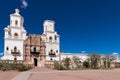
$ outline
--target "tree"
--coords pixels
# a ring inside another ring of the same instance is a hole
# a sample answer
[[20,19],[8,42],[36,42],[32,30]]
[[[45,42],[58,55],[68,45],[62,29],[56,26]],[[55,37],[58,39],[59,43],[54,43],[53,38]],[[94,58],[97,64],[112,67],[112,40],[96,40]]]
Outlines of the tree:
[[109,55],[105,55],[103,58],[104,66],[105,68],[109,68],[110,66],[110,56]]
[[74,58],[72,58],[75,64],[78,65],[79,63],[79,57],[75,56],[72,57]]
[[64,61],[64,66],[65,64],[66,69],[69,69],[71,59],[70,61],[70,58],[66,58]]
[[57,61],[54,61],[54,69],[59,70],[66,70],[66,69],[62,63]]
[[105,57],[104,55],[102,59],[104,63],[104,67],[107,68],[111,68],[111,63],[117,58],[115,56],[109,55],[105,55]]
[[91,68],[93,68],[94,69],[99,68],[100,59],[100,55],[96,53],[93,53],[88,56],[90,56]]

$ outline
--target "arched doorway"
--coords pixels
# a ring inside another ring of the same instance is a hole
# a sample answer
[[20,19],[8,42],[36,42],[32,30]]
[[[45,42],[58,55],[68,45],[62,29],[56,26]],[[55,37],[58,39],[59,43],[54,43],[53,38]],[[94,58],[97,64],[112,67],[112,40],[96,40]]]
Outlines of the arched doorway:
[[38,59],[34,58],[34,66],[37,66],[37,60]]

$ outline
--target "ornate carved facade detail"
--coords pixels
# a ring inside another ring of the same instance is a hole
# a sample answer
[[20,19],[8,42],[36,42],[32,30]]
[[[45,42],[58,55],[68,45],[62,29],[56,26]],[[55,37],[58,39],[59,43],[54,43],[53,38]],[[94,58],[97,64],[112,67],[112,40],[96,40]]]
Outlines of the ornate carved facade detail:
[[40,35],[33,35],[35,34],[31,35],[33,34],[29,35],[28,37],[24,42],[24,61],[30,63],[30,64],[34,64],[35,66],[39,65],[37,66],[45,66],[45,54],[46,56],[45,51],[45,44]]

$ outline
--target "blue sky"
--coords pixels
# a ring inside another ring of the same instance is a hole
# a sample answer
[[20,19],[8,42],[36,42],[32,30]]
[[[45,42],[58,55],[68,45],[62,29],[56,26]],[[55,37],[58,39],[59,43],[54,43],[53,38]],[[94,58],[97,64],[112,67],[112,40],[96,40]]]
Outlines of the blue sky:
[[27,31],[27,34],[33,33],[34,34],[42,34],[43,32],[43,24],[44,20],[48,19],[53,20],[56,22],[56,30],[60,36],[61,46],[61,51],[65,52],[80,53],[81,51],[85,51],[89,53],[95,52],[103,54],[110,54],[114,52],[116,52],[120,53],[120,1],[118,0],[1,0],[0,5],[0,53],[3,52],[4,40],[4,33],[3,29],[8,25],[9,25],[9,15],[14,12],[15,8],[21,9],[20,10],[21,15],[24,17],[24,26]]

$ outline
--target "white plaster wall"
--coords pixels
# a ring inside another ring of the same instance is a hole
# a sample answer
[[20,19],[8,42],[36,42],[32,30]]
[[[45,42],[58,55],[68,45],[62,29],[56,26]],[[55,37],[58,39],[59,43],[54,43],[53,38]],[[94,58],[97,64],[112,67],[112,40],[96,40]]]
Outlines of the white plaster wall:
[[4,33],[5,38],[8,38],[9,37],[8,32],[8,30],[5,30],[5,35]]
[[[5,55],[0,59],[5,60],[14,60],[15,56],[11,55]],[[16,56],[17,60],[23,60],[23,56]]]
[[49,37],[52,37],[52,42],[56,42],[59,43],[58,40],[59,42],[59,37],[57,37],[58,41],[54,39],[56,38],[55,37],[57,34],[50,32],[52,33],[49,32],[45,34],[48,35],[46,37],[46,39],[47,37],[46,42],[49,42]]
[[[16,56],[17,60],[23,60],[23,40],[14,40],[10,39],[12,40],[8,39],[5,39],[4,50],[4,57],[1,59],[5,59],[14,60],[14,56],[11,54],[11,50],[14,49],[15,45],[17,48],[17,50],[20,50],[20,56]],[[9,50],[7,52],[6,47],[9,47]]]
[[21,34],[21,29],[17,28],[12,28],[11,31],[12,36],[14,39],[14,33],[18,33],[18,37],[20,38]]
[[63,60],[66,58],[68,58],[72,59],[73,57],[74,56],[79,57],[80,61],[83,62],[89,58],[87,55],[79,54],[69,53],[71,54],[65,53],[61,53],[60,56],[61,54],[60,59]]
[[[46,60],[50,60],[51,57],[48,56],[49,54],[49,52],[52,48],[53,52],[55,52],[57,57],[54,57],[55,60],[60,60],[59,59],[59,44],[50,43],[46,43],[46,54],[48,57],[46,57]],[[58,49],[58,52],[55,51],[57,51]],[[56,58],[57,59],[55,59],[55,58]]]

